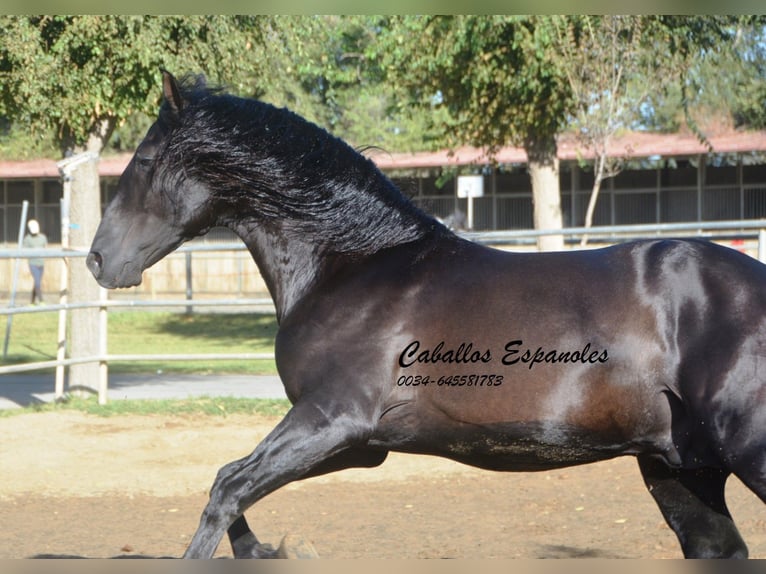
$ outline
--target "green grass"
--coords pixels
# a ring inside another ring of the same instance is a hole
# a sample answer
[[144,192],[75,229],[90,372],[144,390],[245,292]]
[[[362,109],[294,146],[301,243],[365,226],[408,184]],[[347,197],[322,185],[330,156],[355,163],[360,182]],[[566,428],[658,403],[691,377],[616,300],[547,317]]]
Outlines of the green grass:
[[45,413],[49,412],[74,411],[105,417],[116,415],[189,415],[224,416],[237,414],[271,416],[284,416],[291,406],[287,399],[247,399],[228,397],[203,397],[180,400],[126,400],[110,401],[105,405],[99,405],[96,397],[79,398],[71,397],[64,401],[57,403],[35,405],[22,409],[0,409],[0,418],[13,416],[24,413],[37,412]]
[[[203,313],[187,315],[182,313],[123,310],[109,312],[108,329],[108,353],[113,354],[152,354],[273,353],[277,324],[274,315],[250,313]],[[2,364],[15,364],[55,359],[58,318],[58,313],[44,313],[22,314],[13,317],[8,359]],[[239,360],[197,360],[181,362],[109,362],[110,372],[144,373],[161,371],[176,373],[223,373],[276,374],[274,360],[245,361]],[[0,321],[0,325],[5,326],[5,321]]]

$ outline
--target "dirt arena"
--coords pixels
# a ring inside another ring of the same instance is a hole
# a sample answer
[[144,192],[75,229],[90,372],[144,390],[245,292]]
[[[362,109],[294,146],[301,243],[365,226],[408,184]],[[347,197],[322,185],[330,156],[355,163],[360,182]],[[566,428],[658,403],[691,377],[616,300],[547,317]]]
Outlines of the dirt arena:
[[[378,469],[351,470],[290,485],[262,500],[246,514],[260,540],[275,544],[288,532],[311,541],[322,558],[680,558],[680,548],[643,484],[634,459],[628,458],[544,473],[504,474],[477,470],[437,458],[394,454]],[[274,425],[276,419],[245,417],[120,416],[103,418],[71,412],[22,415],[0,419],[0,558],[27,558],[39,556],[69,556],[104,558],[127,556],[180,557],[196,527],[210,485],[219,466],[247,454]],[[766,558],[766,506],[734,479],[728,489],[729,506],[753,557]],[[218,556],[231,556],[226,540],[218,550]]]

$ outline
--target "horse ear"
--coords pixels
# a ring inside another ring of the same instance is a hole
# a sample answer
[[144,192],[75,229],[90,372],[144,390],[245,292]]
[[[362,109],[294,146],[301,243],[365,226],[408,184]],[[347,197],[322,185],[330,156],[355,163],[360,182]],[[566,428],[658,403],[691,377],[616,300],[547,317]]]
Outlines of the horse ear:
[[163,93],[165,101],[167,102],[173,112],[177,114],[183,109],[184,103],[177,81],[171,73],[165,70],[162,70],[163,80]]

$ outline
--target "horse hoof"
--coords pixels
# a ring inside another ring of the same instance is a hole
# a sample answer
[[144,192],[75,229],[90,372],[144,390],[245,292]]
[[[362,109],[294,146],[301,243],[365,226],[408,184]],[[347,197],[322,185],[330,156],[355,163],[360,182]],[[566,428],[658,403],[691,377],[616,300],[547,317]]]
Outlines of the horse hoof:
[[313,544],[307,540],[299,536],[287,534],[283,537],[277,550],[276,554],[276,558],[287,559],[317,559],[319,556]]

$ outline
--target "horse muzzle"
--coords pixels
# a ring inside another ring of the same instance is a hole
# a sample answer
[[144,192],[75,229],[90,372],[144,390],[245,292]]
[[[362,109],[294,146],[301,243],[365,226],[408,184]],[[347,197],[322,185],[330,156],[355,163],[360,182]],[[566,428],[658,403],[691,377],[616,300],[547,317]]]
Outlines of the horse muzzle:
[[132,287],[140,284],[142,279],[141,271],[135,272],[131,265],[126,263],[117,273],[106,272],[106,268],[104,256],[98,251],[91,251],[86,258],[86,265],[96,280],[102,287],[111,289]]

